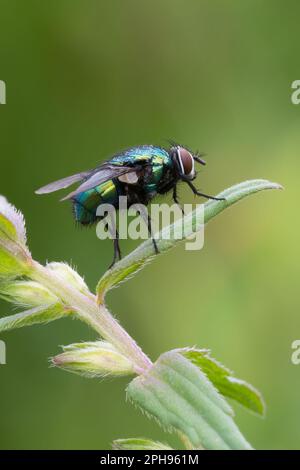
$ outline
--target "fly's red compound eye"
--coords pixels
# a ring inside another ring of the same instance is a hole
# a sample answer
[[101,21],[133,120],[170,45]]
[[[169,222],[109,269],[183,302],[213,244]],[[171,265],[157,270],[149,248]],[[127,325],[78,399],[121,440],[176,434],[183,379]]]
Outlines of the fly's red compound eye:
[[178,147],[177,150],[178,158],[179,162],[182,172],[185,176],[193,178],[195,173],[194,166],[194,159],[190,152],[186,149],[182,147]]

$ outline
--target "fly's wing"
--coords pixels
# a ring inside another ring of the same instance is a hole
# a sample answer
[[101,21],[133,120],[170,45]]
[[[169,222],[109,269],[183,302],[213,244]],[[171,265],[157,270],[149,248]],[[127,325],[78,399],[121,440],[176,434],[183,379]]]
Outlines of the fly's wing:
[[49,184],[37,190],[35,194],[45,194],[57,191],[58,190],[66,188],[77,182],[84,180],[84,181],[77,189],[66,196],[62,200],[70,199],[80,193],[91,189],[113,178],[117,178],[123,175],[141,170],[145,164],[151,163],[151,154],[147,155],[139,155],[137,162],[132,155],[121,154],[119,160],[115,162],[105,162],[96,169],[83,172],[67,177]]
[[76,182],[80,181],[86,178],[91,172],[92,171],[87,171],[85,172],[79,173],[62,179],[58,180],[47,185],[42,187],[35,191],[36,194],[46,194],[51,193],[57,191],[61,189],[64,189],[70,186]]
[[70,199],[81,193],[89,190],[94,188],[99,185],[113,178],[117,178],[128,173],[136,172],[141,169],[141,165],[129,166],[125,166],[110,164],[104,164],[87,179],[74,191],[70,193],[62,199],[62,201]]
[[63,200],[72,198],[72,196],[90,189],[114,177],[117,177],[137,170],[133,167],[110,165],[104,164],[97,169],[79,173],[56,181],[42,187],[34,192],[39,195],[51,193],[68,187],[79,181],[85,180],[79,188],[75,191],[66,196]]

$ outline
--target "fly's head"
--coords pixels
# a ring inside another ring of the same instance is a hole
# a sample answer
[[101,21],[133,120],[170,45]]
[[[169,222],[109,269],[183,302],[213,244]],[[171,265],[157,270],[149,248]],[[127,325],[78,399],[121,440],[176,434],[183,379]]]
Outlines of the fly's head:
[[196,177],[195,165],[195,161],[205,166],[205,161],[201,159],[198,155],[192,153],[191,151],[184,147],[179,145],[175,145],[170,148],[169,153],[173,162],[176,174],[178,178],[187,181],[193,181]]

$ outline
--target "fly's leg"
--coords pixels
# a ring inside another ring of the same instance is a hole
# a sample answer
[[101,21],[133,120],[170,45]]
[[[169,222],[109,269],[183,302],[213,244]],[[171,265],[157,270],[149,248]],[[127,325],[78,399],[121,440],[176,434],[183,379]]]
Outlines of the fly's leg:
[[220,201],[224,201],[227,199],[225,198],[220,198],[212,196],[199,192],[192,183],[192,182],[186,179],[185,180],[189,186],[192,190],[195,195],[205,197],[205,198]]
[[148,213],[147,208],[145,211],[145,209],[142,205],[140,208],[140,214],[143,219],[147,225],[149,236],[151,237],[154,248],[156,254],[159,254],[159,252],[155,238],[153,237],[152,228],[151,218],[149,214]]
[[121,260],[122,256],[121,257],[121,252],[119,242],[119,235],[117,229],[116,231],[116,235],[113,239],[113,243],[114,253],[112,262],[109,267],[108,269],[111,269],[116,262],[117,260]]
[[173,201],[178,205],[182,212],[183,217],[185,214],[183,209],[179,202],[177,192],[177,185],[175,185],[173,189]]
[[116,222],[115,218],[111,214],[110,219],[107,223],[108,229],[110,233],[111,237],[113,241],[113,245],[114,251],[112,263],[110,264],[109,269],[111,269],[116,262],[117,260],[121,260],[121,252],[119,242],[119,235],[118,231],[116,227]]
[[153,236],[152,231],[152,227],[151,218],[149,214],[148,215],[147,222],[148,227],[148,231],[153,243],[154,249],[156,254],[159,254],[159,252],[155,238]]
[[121,254],[120,246],[119,241],[119,234],[117,230],[116,231],[116,236],[114,240],[114,251],[116,252],[116,256],[117,256],[120,261],[122,257]]

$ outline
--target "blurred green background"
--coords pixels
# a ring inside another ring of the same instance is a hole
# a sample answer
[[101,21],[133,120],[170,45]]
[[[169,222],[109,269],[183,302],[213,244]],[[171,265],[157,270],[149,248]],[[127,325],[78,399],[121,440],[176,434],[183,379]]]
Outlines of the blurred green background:
[[[179,247],[154,262],[134,278],[109,294],[108,305],[152,359],[169,349],[191,345],[211,348],[213,356],[261,390],[267,403],[267,417],[262,420],[236,407],[237,421],[243,433],[256,448],[300,448],[300,366],[291,365],[291,342],[300,337],[299,294],[299,235],[300,107],[291,104],[291,82],[300,78],[299,31],[300,4],[296,1],[218,0],[112,1],[80,0],[32,1],[0,0],[0,78],[7,83],[7,104],[0,107],[1,162],[0,192],[25,213],[30,247],[35,258],[41,262],[52,260],[73,262],[92,289],[111,261],[112,247],[109,241],[98,241],[94,230],[76,230],[68,203],[59,204],[60,193],[38,198],[34,193],[35,189],[53,180],[93,166],[117,151],[132,145],[146,143],[164,144],[170,138],[207,153],[207,166],[198,177],[198,187],[209,193],[215,193],[242,180],[262,177],[283,183],[287,191],[261,193],[224,212],[207,227],[204,250],[191,253]],[[0,336],[7,344],[7,365],[0,366],[0,447],[4,449],[55,448],[107,449],[114,438],[142,436],[175,441],[125,401],[126,379],[105,381],[91,380],[48,367],[48,357],[59,352],[59,345],[95,338],[95,334],[79,321],[62,320],[46,325],[13,331]],[[180,194],[185,203],[194,201],[188,190],[181,188]],[[12,311],[9,305],[1,302],[1,316]],[[122,242],[124,254],[134,247],[133,242]]]

